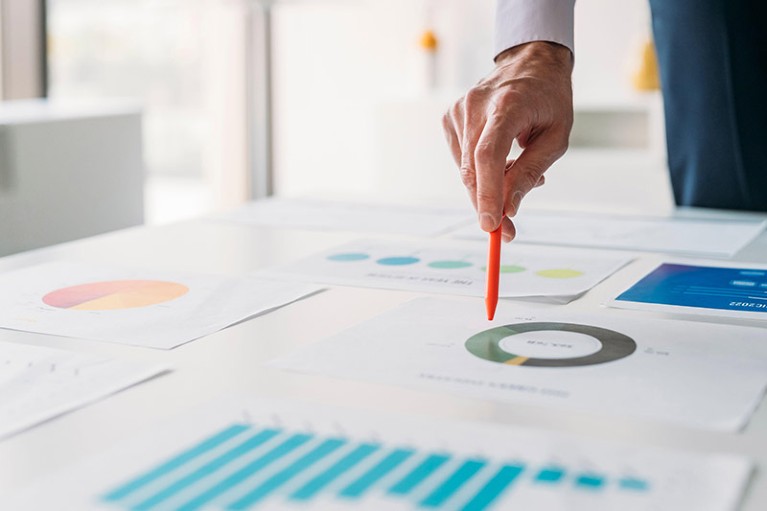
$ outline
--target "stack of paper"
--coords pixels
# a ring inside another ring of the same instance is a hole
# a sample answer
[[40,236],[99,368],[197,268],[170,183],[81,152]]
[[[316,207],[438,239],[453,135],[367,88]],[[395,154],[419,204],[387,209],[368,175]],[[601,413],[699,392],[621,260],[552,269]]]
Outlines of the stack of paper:
[[55,349],[4,342],[0,342],[0,418],[0,438],[13,434],[97,400],[153,377],[167,370],[166,366],[134,363]]
[[[524,211],[513,220],[517,231],[516,242],[572,246],[594,247],[698,255],[710,257],[731,257],[762,232],[767,222],[760,220],[744,220],[678,217],[628,217],[533,211]],[[487,239],[487,234],[481,231],[477,225],[471,224],[455,231],[453,235],[458,238],[473,239]]]

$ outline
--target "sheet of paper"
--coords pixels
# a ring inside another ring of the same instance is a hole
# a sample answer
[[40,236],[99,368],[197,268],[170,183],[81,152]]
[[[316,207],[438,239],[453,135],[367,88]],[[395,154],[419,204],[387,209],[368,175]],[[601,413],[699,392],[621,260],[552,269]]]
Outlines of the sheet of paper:
[[744,263],[722,265],[715,263],[704,264],[688,263],[663,263],[657,267],[613,300],[607,304],[612,307],[700,315],[767,320],[767,266]]
[[216,218],[224,220],[260,225],[317,230],[340,230],[370,233],[387,233],[420,236],[435,236],[475,220],[476,216],[469,207],[463,208],[422,207],[397,205],[351,203],[319,200],[271,198],[253,202]]
[[220,330],[252,316],[284,305],[317,291],[318,287],[277,282],[249,277],[214,276],[174,272],[133,269],[69,263],[49,263],[0,274],[0,328],[121,343],[156,348],[169,349]]
[[742,429],[757,406],[767,386],[767,346],[764,329],[664,320],[632,320],[604,315],[568,315],[564,313],[526,311],[517,304],[500,303],[494,322],[484,320],[484,303],[431,298],[417,299],[385,314],[273,362],[275,366],[303,372],[432,389],[453,394],[461,393],[481,399],[532,404],[672,422],[698,428],[730,432]]
[[[635,217],[579,214],[537,211],[527,212],[523,211],[514,221],[517,231],[516,242],[633,250],[670,253],[679,253],[712,257],[731,257],[761,233],[767,224],[764,220],[743,220],[678,217]],[[473,223],[455,231],[454,237],[468,239],[483,239],[487,236]]]
[[0,423],[0,439],[12,435],[45,421],[76,409],[165,372],[168,367],[158,364],[146,364],[117,360],[104,357],[43,347],[4,342],[0,342]]
[[586,440],[574,436],[460,422],[351,411],[298,402],[236,399],[208,407],[137,438],[128,444],[64,471],[15,497],[2,508],[23,511],[46,509],[67,510],[199,510],[203,509],[336,510],[391,510],[422,509],[483,511],[509,509],[560,511],[691,509],[698,511],[734,511],[753,467],[745,458],[715,454],[697,455]]
[[[262,273],[273,278],[300,280],[320,283],[475,296],[484,296],[486,283],[487,246],[473,243],[395,243],[362,240],[333,249]],[[615,255],[571,249],[536,248],[516,245],[505,245],[502,252],[499,295],[507,298],[518,297],[543,298],[560,303],[566,303],[580,296],[632,260],[624,255]]]

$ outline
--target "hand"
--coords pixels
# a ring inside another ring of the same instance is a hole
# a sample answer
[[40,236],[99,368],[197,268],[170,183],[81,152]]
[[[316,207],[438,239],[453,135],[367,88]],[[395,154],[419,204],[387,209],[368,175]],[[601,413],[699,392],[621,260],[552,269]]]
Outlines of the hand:
[[[571,77],[573,65],[572,54],[568,48],[554,43],[532,42],[511,48],[497,57],[495,70],[470,90],[443,116],[443,127],[455,161],[460,168],[461,178],[478,213],[480,227],[489,233],[502,225],[504,241],[511,241],[516,233],[510,218],[517,213],[521,201],[530,190],[544,183],[544,172],[566,151],[573,118]],[[523,150],[516,160],[506,161],[515,138]]]

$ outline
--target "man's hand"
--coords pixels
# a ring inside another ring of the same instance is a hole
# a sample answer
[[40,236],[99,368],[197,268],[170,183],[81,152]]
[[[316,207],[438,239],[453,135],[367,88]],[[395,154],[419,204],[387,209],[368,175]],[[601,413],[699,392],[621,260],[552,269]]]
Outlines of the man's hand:
[[[510,241],[516,234],[510,218],[517,213],[522,199],[532,188],[543,184],[545,171],[566,151],[573,118],[571,77],[573,65],[572,54],[568,48],[554,43],[542,42],[531,42],[507,50],[496,58],[496,69],[474,87],[443,116],[443,127],[454,158],[478,215],[481,228],[485,231],[493,231],[502,223],[504,241]],[[523,151],[516,160],[506,161],[515,138]]]

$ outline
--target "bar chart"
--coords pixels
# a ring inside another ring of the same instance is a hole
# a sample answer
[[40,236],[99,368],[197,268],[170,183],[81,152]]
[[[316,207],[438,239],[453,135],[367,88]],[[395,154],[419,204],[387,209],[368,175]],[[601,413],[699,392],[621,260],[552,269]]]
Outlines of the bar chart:
[[361,510],[369,511],[542,509],[553,511],[692,509],[699,511],[733,511],[753,467],[745,457],[712,454],[700,455],[641,447],[543,431],[452,420],[382,413],[372,409],[364,412],[310,402],[229,396],[157,426],[45,481],[44,487],[29,486],[2,509],[37,511],[41,509],[75,509],[79,511],[142,511],[247,510],[294,511]]
[[186,511],[212,508],[232,510],[257,509],[261,504],[275,500],[291,503],[308,503],[320,498],[363,504],[371,496],[378,501],[398,501],[417,509],[457,509],[479,511],[491,508],[502,496],[513,493],[516,486],[533,485],[553,491],[577,491],[593,493],[609,490],[634,494],[652,491],[652,483],[644,478],[571,470],[566,467],[456,455],[449,452],[427,452],[411,446],[388,445],[380,442],[360,442],[341,437],[323,436],[246,424],[232,424],[111,490],[102,499],[126,509],[144,511],[169,508]]

